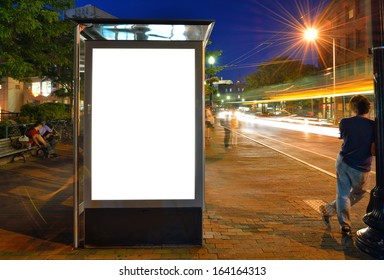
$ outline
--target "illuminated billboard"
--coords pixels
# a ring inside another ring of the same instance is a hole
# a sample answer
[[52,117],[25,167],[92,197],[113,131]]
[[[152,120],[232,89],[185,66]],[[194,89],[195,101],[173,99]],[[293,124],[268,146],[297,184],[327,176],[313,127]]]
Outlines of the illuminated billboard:
[[87,92],[85,103],[89,118],[85,126],[92,136],[88,143],[86,162],[91,174],[85,189],[85,199],[86,207],[95,207],[108,204],[114,206],[118,205],[133,206],[135,201],[147,201],[150,207],[152,201],[168,201],[170,205],[175,205],[175,201],[188,201],[187,205],[202,205],[202,195],[196,186],[202,184],[202,174],[197,176],[196,166],[202,170],[202,163],[197,161],[196,139],[202,139],[196,135],[201,129],[201,125],[197,126],[197,121],[202,123],[201,114],[196,114],[197,102],[201,102],[201,93],[195,85],[201,83],[201,77],[196,75],[196,69],[201,66],[201,43],[185,42],[170,43],[164,42],[145,42],[145,48],[138,42],[106,42],[93,41],[86,43],[86,54],[88,69],[86,73],[89,82],[86,86]]

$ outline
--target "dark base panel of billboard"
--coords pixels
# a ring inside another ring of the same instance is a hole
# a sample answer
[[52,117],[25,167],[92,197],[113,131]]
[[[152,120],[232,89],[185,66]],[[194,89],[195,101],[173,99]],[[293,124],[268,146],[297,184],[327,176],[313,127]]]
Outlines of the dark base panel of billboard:
[[202,208],[101,208],[85,209],[85,233],[84,247],[91,247],[157,246],[202,246]]

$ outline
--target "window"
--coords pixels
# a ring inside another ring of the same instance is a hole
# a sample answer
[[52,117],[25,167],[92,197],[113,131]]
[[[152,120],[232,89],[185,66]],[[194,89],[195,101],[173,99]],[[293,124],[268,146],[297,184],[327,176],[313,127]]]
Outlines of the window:
[[337,41],[339,42],[336,42],[336,46],[342,49],[345,49],[346,45],[345,44],[345,38],[342,38]]
[[350,76],[354,76],[355,71],[354,67],[354,63],[353,62],[349,64],[348,64],[347,68],[348,66],[348,75]]
[[344,14],[345,22],[348,22],[352,20],[354,16],[354,12],[353,8],[349,7],[345,7],[344,10]]
[[343,79],[345,76],[346,68],[345,66],[341,66],[338,72],[337,71],[338,76],[337,74],[337,79]]
[[354,15],[354,10],[353,9],[349,9],[348,14],[348,20],[349,20],[353,19]]
[[358,73],[360,74],[364,74],[365,72],[365,60],[363,59],[358,61],[357,62]]
[[355,4],[356,8],[356,16],[359,17],[363,17],[365,13],[365,0],[356,0]]
[[356,30],[356,48],[361,48],[365,47],[365,35],[367,33],[363,31],[365,30]]
[[354,48],[354,38],[353,34],[347,34],[346,48],[350,50],[353,50]]

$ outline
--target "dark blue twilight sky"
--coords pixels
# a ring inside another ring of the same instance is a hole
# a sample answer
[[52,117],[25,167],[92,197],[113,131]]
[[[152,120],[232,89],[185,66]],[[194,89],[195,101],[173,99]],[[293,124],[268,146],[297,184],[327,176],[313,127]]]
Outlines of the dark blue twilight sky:
[[222,54],[216,63],[226,68],[218,74],[219,77],[235,81],[242,80],[248,75],[256,70],[257,65],[280,55],[288,55],[293,58],[304,58],[306,63],[316,64],[317,58],[305,51],[299,30],[306,24],[308,25],[319,20],[317,16],[331,0],[188,0],[184,1],[176,0],[78,0],[74,2],[79,7],[91,4],[119,18],[140,19],[175,19],[214,20],[215,24],[210,39],[212,43],[207,50],[223,50]]

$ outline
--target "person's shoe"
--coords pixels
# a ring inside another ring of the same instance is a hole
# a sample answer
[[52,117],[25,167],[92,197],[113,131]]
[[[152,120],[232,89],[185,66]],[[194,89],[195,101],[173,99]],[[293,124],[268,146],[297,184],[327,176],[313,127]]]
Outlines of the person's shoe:
[[323,205],[322,204],[319,208],[320,210],[321,215],[322,213],[322,219],[324,223],[328,226],[329,226],[330,222],[330,216],[327,211],[325,206]]
[[351,228],[348,226],[345,225],[341,227],[341,233],[344,235],[351,235]]

